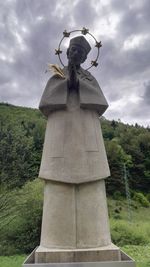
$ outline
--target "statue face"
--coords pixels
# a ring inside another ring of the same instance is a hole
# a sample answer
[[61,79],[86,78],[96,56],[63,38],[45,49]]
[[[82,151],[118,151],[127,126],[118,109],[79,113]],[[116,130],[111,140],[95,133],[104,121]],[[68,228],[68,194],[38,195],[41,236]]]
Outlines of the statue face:
[[86,57],[86,52],[81,46],[75,45],[71,45],[69,48],[68,54],[68,58],[70,62],[71,63],[77,65],[79,65],[85,61]]

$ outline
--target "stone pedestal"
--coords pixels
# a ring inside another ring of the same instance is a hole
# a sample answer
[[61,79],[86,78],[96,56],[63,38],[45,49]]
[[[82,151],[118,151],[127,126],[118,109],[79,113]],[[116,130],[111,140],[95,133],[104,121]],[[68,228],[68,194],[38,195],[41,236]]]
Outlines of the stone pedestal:
[[[39,247],[32,252],[25,261],[22,266],[23,267],[136,267],[135,263],[136,262],[132,259],[126,254],[118,248],[112,244],[111,246],[101,248],[84,250],[83,249],[77,250],[64,250],[60,252],[59,250],[50,250],[40,247]],[[57,260],[60,262],[55,262],[57,257]],[[37,264],[37,261],[42,261],[41,263],[39,262]],[[46,263],[44,262],[43,261],[46,261]],[[70,262],[69,260],[70,257]],[[78,260],[80,259],[81,261]]]
[[121,256],[120,249],[112,243],[111,245],[103,247],[90,249],[76,249],[72,250],[62,249],[47,249],[41,246],[38,247],[35,252],[35,263],[60,263],[79,262],[94,262],[113,261],[119,261],[121,260]]

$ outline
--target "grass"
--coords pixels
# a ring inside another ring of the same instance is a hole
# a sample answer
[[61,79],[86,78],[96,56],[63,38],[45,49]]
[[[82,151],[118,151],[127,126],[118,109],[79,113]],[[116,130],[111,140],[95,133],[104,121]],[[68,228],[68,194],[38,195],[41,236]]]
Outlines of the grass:
[[150,245],[144,246],[131,246],[127,245],[127,246],[122,247],[122,250],[133,258],[136,262],[136,267],[150,267]]
[[136,262],[136,267],[150,267],[150,229],[149,225],[150,219],[150,208],[141,207],[143,206],[132,200],[130,210],[129,210],[125,199],[121,200],[108,199],[108,200],[109,213],[110,219],[111,233],[114,243],[119,246],[122,250],[133,258]]
[[[150,267],[150,245],[144,246],[140,246],[129,245],[121,247],[122,250],[133,258],[136,262],[136,267]],[[25,255],[16,255],[12,256],[0,256],[0,267],[21,267],[22,263],[23,263],[26,257]]]
[[12,256],[0,256],[0,267],[21,267],[22,264],[26,257],[25,255],[14,255]]
[[132,245],[146,245],[150,244],[150,229],[149,225],[150,217],[150,208],[146,208],[139,205],[134,201],[132,201],[132,204],[130,208],[130,213],[128,210],[127,204],[125,200],[117,200],[109,199],[108,202],[110,221],[111,233],[113,242],[117,245],[119,246]]

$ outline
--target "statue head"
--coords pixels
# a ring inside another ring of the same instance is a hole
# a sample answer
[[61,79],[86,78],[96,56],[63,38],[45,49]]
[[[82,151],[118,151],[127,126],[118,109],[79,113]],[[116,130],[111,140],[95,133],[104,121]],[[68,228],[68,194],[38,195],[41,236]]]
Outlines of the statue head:
[[73,38],[70,40],[69,48],[67,50],[67,56],[70,62],[71,62],[76,65],[80,65],[81,64],[86,60],[88,52],[89,53],[91,49],[91,48],[87,40],[82,36],[78,36]]

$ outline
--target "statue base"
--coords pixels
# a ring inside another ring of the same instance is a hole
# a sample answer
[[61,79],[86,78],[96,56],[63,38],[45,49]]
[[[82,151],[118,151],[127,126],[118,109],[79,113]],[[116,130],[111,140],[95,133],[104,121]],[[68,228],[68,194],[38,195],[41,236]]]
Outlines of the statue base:
[[77,262],[89,262],[104,261],[108,261],[112,260],[113,261],[117,261],[121,260],[121,256],[119,248],[113,244],[107,246],[96,248],[75,249],[48,249],[44,247],[40,246],[35,250],[35,262],[38,263],[58,263]]
[[92,249],[76,249],[72,250],[66,249],[59,250],[61,249],[47,249],[43,247],[40,246],[33,251],[25,261],[22,266],[23,267],[33,267],[31,266],[38,267],[135,267],[135,261],[122,251],[116,246],[112,244],[111,245],[104,247]]

